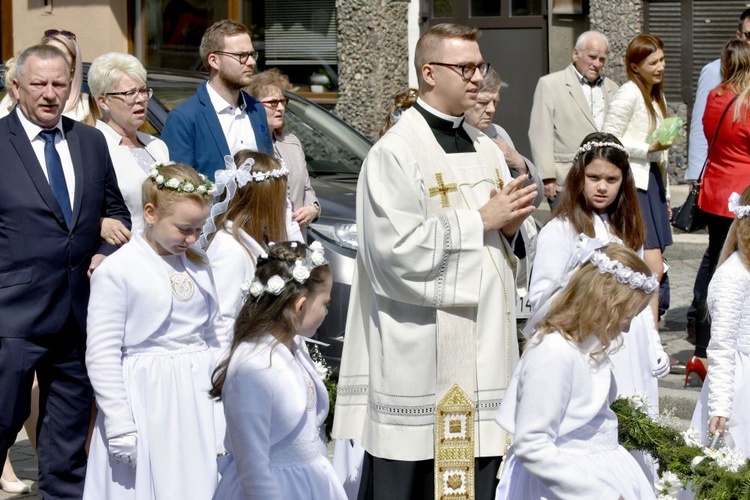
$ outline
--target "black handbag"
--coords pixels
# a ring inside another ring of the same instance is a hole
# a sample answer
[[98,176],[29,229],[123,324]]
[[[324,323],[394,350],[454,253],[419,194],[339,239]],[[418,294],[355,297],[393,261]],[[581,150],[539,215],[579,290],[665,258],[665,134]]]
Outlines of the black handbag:
[[684,203],[680,206],[673,210],[671,225],[676,228],[689,233],[705,228],[706,224],[701,210],[698,205],[698,198],[701,186],[701,180],[707,164],[710,151],[718,135],[721,124],[726,114],[729,109],[739,96],[737,94],[728,104],[724,110],[719,121],[713,138],[708,148],[704,163],[697,181],[693,185]]
[[704,218],[702,217],[703,213],[698,206],[698,198],[700,185],[696,183],[691,189],[683,205],[680,206],[673,210],[671,225],[676,228],[688,233],[697,231],[704,228],[706,225]]

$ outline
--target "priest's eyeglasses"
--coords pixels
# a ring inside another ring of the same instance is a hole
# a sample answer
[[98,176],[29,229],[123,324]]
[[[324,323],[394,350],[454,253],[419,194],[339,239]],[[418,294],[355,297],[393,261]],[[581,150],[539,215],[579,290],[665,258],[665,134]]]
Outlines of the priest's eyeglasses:
[[153,88],[148,88],[144,87],[137,89],[132,89],[128,91],[116,92],[105,93],[104,96],[118,96],[122,98],[127,104],[134,104],[138,96],[146,97],[146,100],[150,99],[153,95]]
[[235,53],[236,52],[218,51],[214,51],[214,53],[219,54],[225,55],[229,56],[233,58],[243,65],[247,62],[250,57],[254,60],[257,60],[258,56],[258,52],[256,51]]
[[429,65],[435,65],[447,67],[460,69],[460,75],[466,80],[470,80],[474,75],[478,69],[482,76],[486,76],[490,66],[490,63],[484,62],[478,65],[471,63],[465,64],[465,65],[436,62],[430,62]]

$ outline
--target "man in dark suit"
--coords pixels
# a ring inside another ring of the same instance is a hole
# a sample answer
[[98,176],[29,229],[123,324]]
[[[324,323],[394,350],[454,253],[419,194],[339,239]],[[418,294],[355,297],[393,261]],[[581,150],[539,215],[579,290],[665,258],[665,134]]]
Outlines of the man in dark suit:
[[249,84],[255,66],[257,54],[254,50],[248,29],[243,25],[227,19],[214,23],[205,33],[200,44],[200,53],[204,66],[209,70],[209,81],[198,86],[196,94],[169,113],[161,138],[168,146],[172,160],[193,166],[197,170],[213,179],[216,171],[225,168],[223,157],[247,148],[273,155],[273,144],[262,104],[242,90]]
[[5,455],[30,412],[30,397],[33,378],[36,371],[40,393],[40,416],[37,428],[37,448],[39,467],[39,489],[46,500],[81,498],[86,467],[85,447],[93,395],[84,363],[86,314],[89,291],[89,274],[113,248],[100,239],[101,217],[114,217],[130,228],[129,213],[119,190],[105,139],[99,131],[61,116],[71,89],[70,69],[63,53],[54,46],[31,46],[18,56],[12,90],[18,102],[17,108],[0,121],[0,263],[0,430],[0,457]]

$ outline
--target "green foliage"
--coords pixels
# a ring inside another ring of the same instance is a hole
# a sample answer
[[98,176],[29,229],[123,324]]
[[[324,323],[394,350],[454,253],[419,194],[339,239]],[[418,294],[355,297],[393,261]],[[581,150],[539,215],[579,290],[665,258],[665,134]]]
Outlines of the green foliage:
[[626,398],[619,398],[610,405],[619,420],[618,435],[620,443],[628,450],[638,450],[648,452],[659,462],[659,475],[667,471],[675,473],[684,484],[690,486],[695,493],[697,500],[727,500],[750,499],[750,464],[746,463],[738,472],[733,472],[718,466],[714,460],[705,457],[694,469],[691,465],[694,458],[703,456],[705,452],[699,447],[686,445],[685,440],[678,430],[654,421],[642,410],[634,406],[632,401]]
[[308,344],[308,350],[310,355],[316,366],[316,368],[324,383],[328,393],[329,401],[329,411],[325,421],[326,438],[330,441],[333,424],[334,412],[336,399],[337,383],[331,377],[332,370],[327,364],[317,345],[313,344]]

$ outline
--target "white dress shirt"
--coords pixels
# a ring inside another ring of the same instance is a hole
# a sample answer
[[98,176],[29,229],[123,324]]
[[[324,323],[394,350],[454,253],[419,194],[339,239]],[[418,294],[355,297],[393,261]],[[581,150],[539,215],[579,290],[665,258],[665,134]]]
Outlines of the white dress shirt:
[[579,79],[580,84],[584,95],[590,107],[591,112],[597,126],[597,128],[601,130],[606,113],[606,104],[602,87],[604,77],[600,77],[594,84],[590,84],[578,71],[574,65],[574,70]]
[[206,87],[212,104],[216,112],[229,148],[232,155],[243,149],[248,149],[254,151],[258,150],[257,142],[246,109],[244,102],[239,105],[229,103],[213,89],[210,82]]
[[[65,136],[62,126],[62,119],[59,119],[55,127],[61,132],[55,136],[55,147],[60,157],[70,201],[73,203],[75,191],[75,175],[72,161]],[[28,137],[35,154],[45,176],[49,183],[49,176],[46,164],[45,155],[45,140],[40,136],[40,132],[45,129],[29,120],[24,114],[18,106],[17,113],[21,123]],[[71,210],[75,207],[71,206]]]

